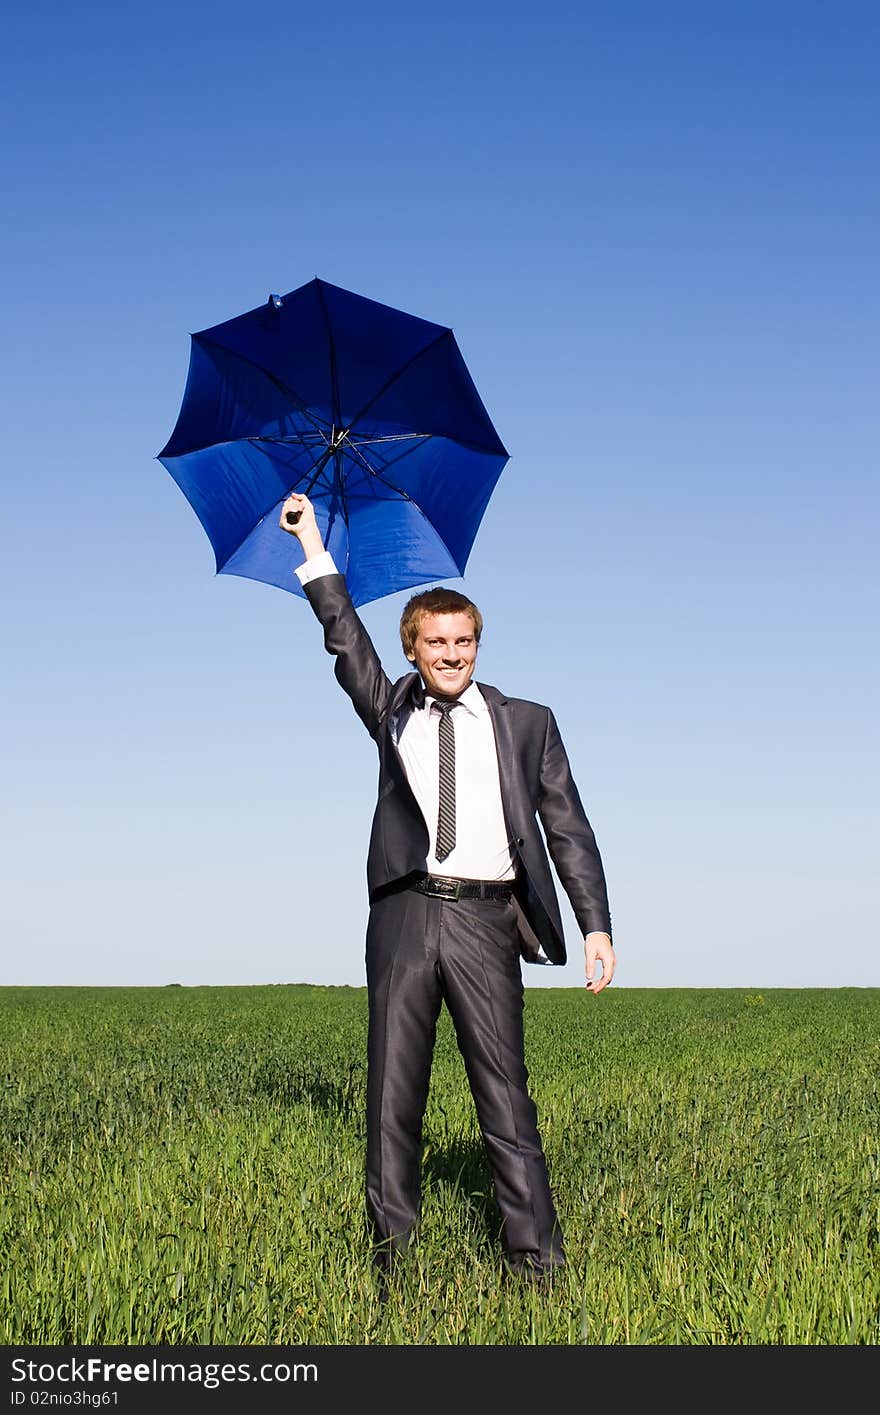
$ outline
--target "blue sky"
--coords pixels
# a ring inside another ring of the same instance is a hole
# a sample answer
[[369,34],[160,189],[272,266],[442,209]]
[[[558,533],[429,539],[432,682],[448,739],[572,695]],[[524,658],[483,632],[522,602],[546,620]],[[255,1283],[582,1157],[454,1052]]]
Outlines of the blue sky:
[[[366,846],[377,775],[374,749],[336,684],[308,606],[279,589],[215,573],[204,530],[156,457],[178,416],[191,334],[318,277],[451,327],[510,457],[460,581],[487,621],[477,677],[553,706],[607,866],[620,986],[877,987],[877,534],[880,11],[872,3],[679,3],[375,5],[158,4],[143,11],[36,4],[8,21],[2,246],[4,438],[2,894],[0,984],[363,983]],[[406,669],[395,635],[403,594],[364,607],[363,616],[392,677]],[[572,912],[563,902],[571,960],[565,968],[524,970],[527,985],[579,986],[584,971]]]

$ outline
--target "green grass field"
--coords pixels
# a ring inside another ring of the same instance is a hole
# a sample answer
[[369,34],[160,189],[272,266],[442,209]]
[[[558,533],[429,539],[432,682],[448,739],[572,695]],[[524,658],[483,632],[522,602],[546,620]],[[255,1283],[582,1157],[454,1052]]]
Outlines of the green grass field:
[[381,1303],[368,1257],[363,1205],[365,989],[290,985],[246,988],[0,988],[3,1052],[0,1334],[4,1344],[358,1345],[363,1344],[876,1344],[880,1338],[880,990],[610,990],[596,999],[577,989],[527,990],[527,1058],[568,1253],[566,1274],[548,1293],[501,1280],[497,1212],[466,1080],[446,1013],[442,1016],[425,1127],[424,1204],[419,1240],[387,1303]]

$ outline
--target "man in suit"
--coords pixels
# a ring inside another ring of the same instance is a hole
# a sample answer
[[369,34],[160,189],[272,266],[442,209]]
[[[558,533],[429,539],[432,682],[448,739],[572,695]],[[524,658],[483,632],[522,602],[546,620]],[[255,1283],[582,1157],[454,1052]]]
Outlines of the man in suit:
[[366,1197],[377,1259],[383,1270],[408,1246],[419,1212],[421,1189],[421,1133],[439,1010],[447,1003],[467,1072],[502,1217],[502,1243],[507,1271],[537,1282],[549,1278],[564,1262],[564,1244],[550,1186],[524,1059],[522,960],[559,965],[567,961],[563,929],[544,840],[585,937],[586,987],[597,994],[610,982],[616,966],[603,865],[552,712],[542,705],[509,697],[473,677],[482,627],[481,613],[463,594],[441,587],[412,596],[400,619],[403,653],[416,670],[393,682],[388,678],[321,537],[308,497],[294,494],[284,502],[279,525],[299,539],[306,561],[295,570],[320,624],[338,679],[378,747],[380,763],[379,788],[367,861],[370,910],[365,948],[369,1011],[368,1043]]

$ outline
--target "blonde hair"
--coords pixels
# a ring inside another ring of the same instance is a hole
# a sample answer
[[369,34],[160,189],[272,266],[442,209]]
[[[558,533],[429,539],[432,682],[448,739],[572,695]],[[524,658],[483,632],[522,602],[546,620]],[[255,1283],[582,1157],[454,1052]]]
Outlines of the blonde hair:
[[441,587],[436,587],[417,594],[410,598],[403,610],[400,621],[400,636],[404,655],[408,658],[413,654],[421,620],[427,615],[461,613],[469,615],[473,622],[475,643],[479,644],[483,626],[482,616],[477,606],[464,595],[454,590]]

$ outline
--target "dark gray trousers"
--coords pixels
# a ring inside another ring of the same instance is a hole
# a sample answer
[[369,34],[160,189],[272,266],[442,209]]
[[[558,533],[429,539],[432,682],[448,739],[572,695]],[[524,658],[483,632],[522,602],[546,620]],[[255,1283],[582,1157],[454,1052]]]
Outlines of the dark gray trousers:
[[371,906],[366,949],[369,1008],[366,1189],[368,1211],[377,1243],[385,1249],[405,1249],[419,1212],[421,1191],[421,1136],[438,1018],[442,1002],[447,1004],[465,1066],[503,1220],[502,1245],[515,1266],[525,1257],[541,1269],[556,1267],[564,1260],[562,1235],[553,1203],[534,1104],[528,1093],[523,1041],[524,994],[513,903],[494,900],[446,900],[404,890],[387,895]]

